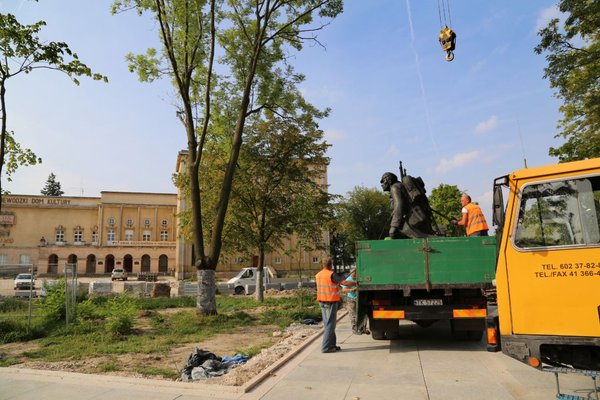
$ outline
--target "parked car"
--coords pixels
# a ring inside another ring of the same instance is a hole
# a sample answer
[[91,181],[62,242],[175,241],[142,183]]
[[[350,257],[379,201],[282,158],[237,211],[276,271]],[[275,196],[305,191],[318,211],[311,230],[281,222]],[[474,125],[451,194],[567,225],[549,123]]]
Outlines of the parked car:
[[20,273],[22,274],[18,274],[14,281],[14,290],[27,290],[34,289],[35,287],[35,283],[36,281],[35,276],[29,273]]
[[114,268],[112,271],[111,275],[111,279],[112,281],[117,280],[121,280],[125,281],[128,279],[128,275],[126,271],[122,268]]

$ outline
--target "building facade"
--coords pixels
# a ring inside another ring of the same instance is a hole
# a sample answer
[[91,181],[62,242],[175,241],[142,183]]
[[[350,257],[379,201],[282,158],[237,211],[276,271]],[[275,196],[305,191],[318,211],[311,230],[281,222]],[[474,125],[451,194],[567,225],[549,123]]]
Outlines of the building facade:
[[110,273],[114,267],[122,267],[130,273],[148,272],[173,273],[175,269],[176,239],[177,231],[176,208],[177,198],[175,194],[117,192],[102,192],[100,197],[59,197],[24,195],[5,195],[2,199],[2,211],[0,215],[0,265],[35,265],[39,274],[60,274],[66,264],[76,264],[78,273],[91,275]]
[[[78,274],[93,275],[108,274],[116,267],[121,267],[130,273],[148,272],[173,275],[182,280],[195,275],[193,248],[178,232],[179,222],[177,216],[188,208],[187,200],[182,192],[170,194],[102,191],[100,197],[59,197],[32,195],[2,195],[2,209],[0,215],[0,273],[3,266],[35,266],[38,274],[56,275],[63,273],[65,264],[75,265]],[[265,255],[265,264],[284,274],[311,273],[320,269],[327,252],[320,250],[305,250],[296,236],[292,235],[284,243],[281,249]],[[244,256],[237,254],[222,254],[217,269],[219,275],[226,276],[234,274],[244,267],[257,265],[258,256]],[[178,154],[176,172],[183,172],[187,153],[183,151]],[[328,232],[322,231],[322,241],[328,246]],[[326,187],[326,172],[320,182]]]

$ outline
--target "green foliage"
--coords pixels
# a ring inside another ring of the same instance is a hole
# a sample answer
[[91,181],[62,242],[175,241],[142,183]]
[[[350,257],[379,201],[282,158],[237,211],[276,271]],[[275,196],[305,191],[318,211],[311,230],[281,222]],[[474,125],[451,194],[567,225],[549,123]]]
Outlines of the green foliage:
[[260,353],[263,347],[257,346],[249,346],[249,347],[238,349],[235,350],[236,354],[241,354],[246,356],[250,358]]
[[41,301],[41,311],[46,321],[51,322],[64,321],[66,316],[65,295],[66,290],[65,279],[60,279],[55,285],[45,285],[47,296]]
[[[160,312],[161,309],[171,308],[166,299],[158,298],[139,299],[125,296],[89,298],[77,305],[77,319],[67,331],[64,323],[47,323],[40,317],[30,333],[26,333],[26,320],[23,316],[23,310],[17,309],[15,318],[9,318],[4,314],[0,320],[0,343],[31,340],[37,338],[38,348],[23,353],[17,358],[4,359],[0,365],[10,365],[24,358],[50,362],[82,360],[102,355],[110,357],[108,361],[98,366],[100,372],[118,371],[123,369],[117,357],[110,356],[132,353],[154,354],[168,352],[174,347],[189,343],[196,343],[216,334],[231,332],[243,332],[250,325],[275,325],[283,328],[307,318],[319,318],[320,312],[313,292],[305,290],[290,297],[268,297],[262,304],[250,297],[230,296],[217,296],[219,315],[198,316],[192,304],[175,312]],[[174,379],[175,370],[160,368],[156,369],[139,365],[134,367],[137,372],[148,376],[159,375]],[[272,339],[266,336],[264,341],[255,346],[248,347],[237,351],[249,355],[260,353],[260,348],[269,345]],[[33,313],[38,315],[42,307],[42,302],[35,302]],[[114,318],[122,314],[132,317],[133,325],[129,325],[127,319]],[[181,305],[191,300],[182,298]],[[153,311],[140,312],[146,308]],[[131,329],[142,326],[146,329]],[[152,328],[148,329],[148,321]]]
[[15,173],[19,166],[29,166],[36,165],[42,162],[41,158],[35,155],[32,150],[25,148],[24,150],[21,146],[14,138],[14,131],[6,131],[5,136],[5,144],[6,148],[5,157],[6,177],[8,182],[12,181],[12,175]]
[[[248,120],[268,112],[293,117],[298,106],[286,109],[291,103],[289,84],[302,80],[286,62],[291,59],[290,50],[300,50],[305,41],[317,42],[316,32],[324,27],[330,19],[342,12],[343,0],[304,1],[300,0],[277,0],[266,2],[252,0],[212,1],[200,0],[164,0],[159,2],[130,0],[114,0],[112,13],[135,9],[139,14],[148,13],[156,19],[162,47],[159,51],[151,49],[144,55],[129,55],[130,70],[137,72],[140,80],[147,82],[163,77],[170,79],[180,100],[177,113],[184,127],[188,145],[185,162],[190,212],[183,215],[191,224],[191,229],[184,230],[185,236],[190,237],[195,251],[196,268],[200,270],[214,270],[218,263],[223,244],[223,236],[232,188]],[[207,282],[198,297],[197,307],[200,314],[209,315],[216,313],[213,282]],[[313,23],[315,16],[324,21]],[[267,238],[261,238],[261,243],[265,243]]]
[[317,126],[315,119],[325,115],[306,104],[299,92],[290,87],[286,91],[288,104],[281,105],[289,115],[285,116],[268,113],[265,118],[256,118],[246,131],[246,144],[241,153],[238,163],[237,177],[232,190],[232,203],[226,239],[234,250],[250,257],[254,254],[259,254],[259,267],[264,266],[264,254],[275,249],[282,249],[284,240],[294,234],[300,236],[304,245],[309,248],[323,248],[322,235],[324,226],[332,217],[329,205],[330,197],[320,182],[324,177],[328,160],[325,154],[329,145],[323,141],[323,133]]
[[76,308],[76,316],[78,320],[83,321],[91,320],[92,321],[104,318],[104,314],[102,311],[94,301],[93,298],[89,298],[84,301],[78,304]]
[[375,240],[382,239],[388,233],[391,216],[391,209],[389,197],[386,193],[376,189],[357,186],[347,193],[345,198],[338,205],[335,211],[336,217],[334,223],[330,226],[331,238],[331,252],[337,264],[347,265],[354,263],[354,247],[356,242],[360,240]]
[[7,313],[17,311],[23,311],[28,309],[28,303],[20,299],[16,298],[4,297],[0,302],[0,313]]
[[130,333],[132,329],[136,312],[136,308],[134,300],[130,297],[126,295],[120,295],[111,299],[107,302],[105,327],[107,332],[114,335],[125,335]]
[[61,196],[65,193],[61,190],[61,184],[56,179],[55,173],[51,173],[48,177],[48,178],[44,187],[41,191],[41,194],[47,196]]
[[120,371],[122,370],[120,365],[119,365],[118,361],[114,360],[109,360],[111,361],[104,362],[99,364],[97,368],[99,372],[103,373]]
[[196,305],[194,297],[188,296],[183,296],[179,297],[168,297],[146,298],[139,298],[135,299],[136,304],[138,309],[149,310],[154,310],[171,308],[192,307]]
[[[428,197],[431,208],[443,215],[451,219],[461,220],[462,215],[461,213],[462,207],[460,200],[462,193],[458,187],[454,185],[442,184],[433,189],[429,197]],[[434,212],[434,216],[438,226],[445,227],[446,236],[456,237],[465,235],[465,228],[462,226],[458,226],[451,224],[449,220]]]
[[564,102],[560,109],[563,117],[558,126],[562,131],[555,137],[563,137],[567,141],[558,148],[550,147],[549,155],[559,157],[560,162],[591,158],[600,156],[600,74],[600,2],[585,0],[561,0],[558,4],[559,10],[566,15],[562,28],[559,19],[554,19],[544,28],[539,31],[540,43],[535,49],[536,54],[546,53],[547,66],[544,77],[550,79],[550,86],[557,89],[556,96]]
[[21,148],[20,144],[14,139],[14,133],[7,128],[6,97],[8,80],[22,74],[27,74],[37,69],[48,69],[55,70],[65,73],[75,84],[79,84],[78,77],[85,76],[98,80],[108,81],[106,77],[93,71],[85,64],[81,62],[76,54],[63,42],[40,40],[38,34],[46,24],[43,20],[30,25],[22,25],[13,14],[0,14],[0,52],[3,56],[0,61],[0,102],[3,106],[0,110],[0,120],[2,124],[0,154],[0,176],[5,165],[5,172],[9,181],[12,175],[20,165],[34,165],[42,161],[30,150]]

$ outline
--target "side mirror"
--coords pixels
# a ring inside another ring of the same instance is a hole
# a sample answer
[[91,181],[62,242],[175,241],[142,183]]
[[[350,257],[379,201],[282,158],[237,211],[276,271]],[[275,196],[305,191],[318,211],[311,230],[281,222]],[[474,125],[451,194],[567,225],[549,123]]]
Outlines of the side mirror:
[[506,177],[496,179],[494,183],[493,194],[493,208],[492,212],[493,218],[493,225],[497,227],[500,231],[503,227],[505,219],[505,211],[503,199],[502,187],[506,182]]

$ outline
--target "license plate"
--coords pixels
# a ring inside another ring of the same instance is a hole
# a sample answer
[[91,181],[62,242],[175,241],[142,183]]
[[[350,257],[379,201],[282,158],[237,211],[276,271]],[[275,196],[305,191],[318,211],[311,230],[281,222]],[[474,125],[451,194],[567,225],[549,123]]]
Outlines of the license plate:
[[443,300],[441,299],[415,299],[414,301],[414,305],[417,306],[439,306],[443,305]]

